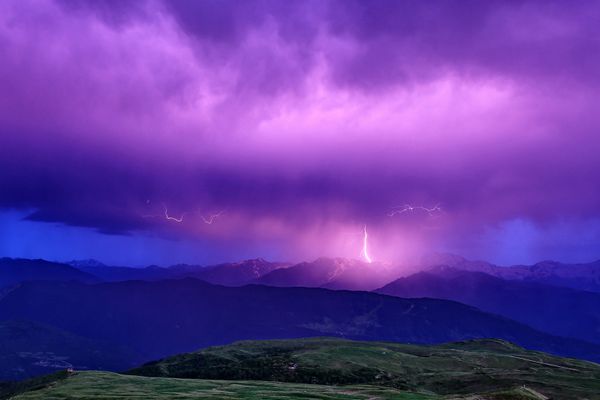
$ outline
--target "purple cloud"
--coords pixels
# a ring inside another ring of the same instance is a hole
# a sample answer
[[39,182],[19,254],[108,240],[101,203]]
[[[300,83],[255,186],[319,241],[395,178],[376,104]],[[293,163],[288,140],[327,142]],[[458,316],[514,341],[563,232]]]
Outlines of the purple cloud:
[[[0,183],[0,207],[33,210],[29,219],[95,228],[105,233],[132,234],[147,232],[191,239],[236,240],[246,237],[280,240],[288,254],[325,251],[348,252],[344,238],[364,224],[371,226],[381,253],[393,256],[407,248],[436,249],[456,240],[455,235],[468,238],[515,220],[531,221],[542,229],[569,221],[587,226],[599,216],[600,190],[597,181],[600,119],[595,111],[600,61],[599,5],[594,2],[454,2],[331,1],[323,2],[232,1],[56,2],[9,1],[0,5]],[[434,216],[419,214],[388,217],[391,208],[408,203],[430,206],[440,203],[444,213]],[[188,215],[180,225],[147,215],[161,215],[164,204],[176,215]],[[215,225],[202,223],[201,216],[227,210]]]

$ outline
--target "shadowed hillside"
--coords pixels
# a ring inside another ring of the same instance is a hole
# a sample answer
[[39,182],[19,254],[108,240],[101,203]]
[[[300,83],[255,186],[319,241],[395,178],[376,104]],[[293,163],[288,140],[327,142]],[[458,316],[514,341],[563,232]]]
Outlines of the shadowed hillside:
[[505,316],[529,325],[537,329],[557,335],[577,338],[600,344],[600,294],[528,281],[505,280],[480,272],[463,271],[447,267],[439,267],[426,272],[421,272],[405,278],[401,278],[381,288],[376,292],[406,298],[418,298],[427,297],[454,300],[477,307],[485,311]]
[[126,347],[86,338],[46,325],[25,321],[1,321],[0,326],[0,380],[17,380],[68,368],[85,369],[96,369],[119,370],[129,368],[135,365],[141,359],[131,352]]
[[237,340],[289,338],[325,335],[365,340],[381,340],[418,343],[435,343],[476,338],[492,337],[509,340],[528,348],[593,360],[600,360],[600,346],[548,335],[516,322],[452,301],[432,299],[404,299],[372,293],[306,288],[281,288],[253,285],[241,287],[223,287],[192,279],[150,282],[132,281],[89,285],[75,282],[30,282],[22,284],[0,299],[0,319],[35,321],[67,331],[79,336],[129,347],[146,360],[214,345],[227,344]]

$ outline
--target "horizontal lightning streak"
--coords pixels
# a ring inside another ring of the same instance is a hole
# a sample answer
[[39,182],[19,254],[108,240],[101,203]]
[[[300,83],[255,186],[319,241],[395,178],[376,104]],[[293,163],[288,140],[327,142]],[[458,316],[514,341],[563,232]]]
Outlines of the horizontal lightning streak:
[[[164,218],[169,221],[172,221],[178,223],[182,223],[184,220],[184,216],[187,214],[189,215],[190,213],[184,213],[179,217],[174,216],[170,215],[167,206],[163,204],[164,214],[158,214],[142,215],[143,218],[155,218],[159,217]],[[200,215],[201,220],[206,224],[210,225],[214,223],[216,219],[220,217],[220,216],[226,211],[222,210],[213,214],[209,214],[208,216]],[[195,212],[191,214],[197,214]]]
[[430,208],[422,206],[414,206],[409,204],[405,204],[404,206],[393,207],[391,211],[387,214],[390,218],[396,215],[405,213],[409,212],[422,211],[432,215],[437,212],[441,212],[442,210],[439,204],[434,206]]

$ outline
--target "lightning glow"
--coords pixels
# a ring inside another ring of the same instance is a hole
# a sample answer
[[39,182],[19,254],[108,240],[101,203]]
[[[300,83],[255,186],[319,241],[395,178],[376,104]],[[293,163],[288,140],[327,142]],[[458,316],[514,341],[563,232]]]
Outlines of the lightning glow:
[[427,213],[431,216],[437,212],[441,212],[442,210],[438,204],[430,208],[422,206],[415,206],[408,204],[401,206],[393,207],[391,211],[387,214],[390,218],[396,215],[405,213],[409,212],[422,211]]
[[363,234],[364,232],[363,239],[363,248],[362,252],[364,258],[367,263],[372,263],[372,260],[368,253],[368,235],[366,227],[366,225],[364,225]]

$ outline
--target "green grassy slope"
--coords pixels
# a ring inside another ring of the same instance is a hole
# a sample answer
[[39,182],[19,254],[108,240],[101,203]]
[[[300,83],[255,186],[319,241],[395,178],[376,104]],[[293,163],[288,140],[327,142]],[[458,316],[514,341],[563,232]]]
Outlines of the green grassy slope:
[[136,375],[207,379],[255,380],[335,385],[364,384],[391,387],[407,391],[436,393],[442,395],[464,395],[476,393],[512,390],[524,386],[554,399],[600,399],[600,365],[582,361],[552,356],[544,353],[529,351],[504,341],[496,340],[478,340],[434,346],[411,345],[375,342],[361,342],[328,338],[294,340],[246,341],[227,346],[209,348],[198,352],[179,355],[145,365],[129,372]]
[[0,397],[18,400],[56,400],[79,399],[102,400],[111,399],[146,400],[187,399],[215,399],[282,400],[303,399],[326,400],[544,400],[545,397],[527,388],[483,394],[460,396],[441,396],[430,394],[404,392],[397,389],[363,385],[334,386],[260,381],[228,381],[146,377],[122,375],[114,373],[90,371],[77,373],[67,377],[54,374],[41,381],[29,382],[22,385],[19,391],[8,397]]
[[247,341],[176,356],[140,367],[126,374],[92,371],[77,372],[73,374],[58,373],[0,388],[0,398],[27,399],[275,399],[451,400],[523,400],[600,399],[600,365],[582,361],[551,356],[544,353],[528,351],[507,342],[498,340],[477,340],[433,346],[425,346],[375,342],[363,342],[326,338],[292,340]]
[[130,400],[189,399],[288,399],[359,400],[377,399],[388,400],[433,400],[439,397],[405,393],[389,388],[382,388],[363,386],[349,386],[339,387],[318,385],[252,381],[222,381],[143,377],[123,375],[105,372],[80,372],[67,379],[59,381],[44,389],[32,391],[13,397],[15,400],[54,399],[118,399],[125,398]]

